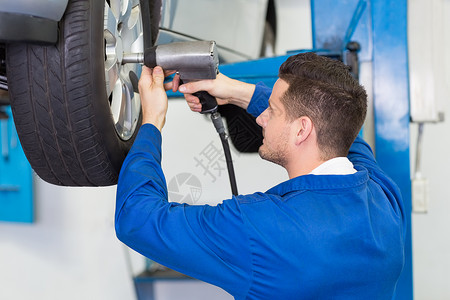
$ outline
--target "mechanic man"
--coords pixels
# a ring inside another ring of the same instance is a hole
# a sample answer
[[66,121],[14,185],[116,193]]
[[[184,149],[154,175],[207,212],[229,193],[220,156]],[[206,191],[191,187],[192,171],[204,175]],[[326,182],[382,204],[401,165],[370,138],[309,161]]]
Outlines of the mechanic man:
[[[165,179],[161,166],[161,130],[164,126],[167,107],[163,70],[158,66],[152,70],[144,68],[139,84],[143,114],[143,125],[122,167],[117,191],[116,230],[119,239],[140,253],[172,269],[221,287],[237,299],[391,299],[403,266],[404,256],[404,214],[399,189],[378,166],[368,145],[357,136],[366,115],[366,93],[342,63],[309,52],[290,57],[280,68],[279,77],[272,90],[261,84],[253,85],[240,82],[219,74],[216,80],[193,82],[180,86],[179,90],[184,93],[191,110],[200,111],[199,100],[190,94],[203,89],[217,97],[219,104],[228,103],[238,105],[257,117],[257,122],[263,129],[264,141],[258,152],[262,158],[280,165],[287,170],[290,179],[264,192],[233,197],[216,206],[169,203]],[[174,82],[172,88],[179,88]]]

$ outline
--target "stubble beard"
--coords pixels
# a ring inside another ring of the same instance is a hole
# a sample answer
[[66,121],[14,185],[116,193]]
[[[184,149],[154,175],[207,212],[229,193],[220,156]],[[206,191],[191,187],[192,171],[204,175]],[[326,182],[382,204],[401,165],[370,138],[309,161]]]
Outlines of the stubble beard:
[[258,151],[259,154],[261,158],[268,161],[279,165],[283,167],[287,166],[286,148],[286,143],[283,143],[278,145],[279,146],[275,149],[271,149],[266,145],[265,144],[261,145]]

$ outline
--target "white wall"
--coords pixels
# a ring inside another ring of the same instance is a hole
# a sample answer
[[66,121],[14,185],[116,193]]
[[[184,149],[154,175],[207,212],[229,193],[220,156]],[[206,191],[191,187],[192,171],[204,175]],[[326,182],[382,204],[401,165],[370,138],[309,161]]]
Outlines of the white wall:
[[131,278],[126,264],[123,245],[116,239],[113,226],[114,214],[115,187],[105,188],[66,188],[50,185],[35,177],[35,207],[36,221],[31,225],[0,223],[0,299],[132,299],[134,295]]
[[[422,173],[429,180],[430,200],[427,214],[413,213],[412,218],[413,246],[413,270],[415,299],[422,300],[445,300],[450,299],[450,197],[449,182],[450,178],[448,171],[450,164],[449,150],[450,144],[449,139],[450,123],[448,121],[438,124],[432,124],[425,127],[423,140]],[[411,141],[415,141],[417,134],[417,125],[412,125]],[[450,110],[449,101],[445,103],[445,111],[448,117]],[[413,156],[416,152],[411,148]]]
[[[413,246],[413,270],[415,299],[424,300],[428,299],[439,300],[450,299],[450,192],[449,187],[450,177],[447,172],[450,167],[449,149],[450,145],[450,97],[449,93],[450,65],[450,0],[409,0],[409,49],[412,99],[421,98],[427,101],[437,101],[437,106],[442,108],[445,113],[446,120],[442,123],[432,124],[426,124],[424,128],[422,152],[422,175],[428,179],[430,200],[427,214],[413,213],[412,218]],[[415,146],[418,128],[417,124],[411,124],[411,160],[413,171],[416,152]],[[434,78],[432,82],[427,81],[430,77]]]

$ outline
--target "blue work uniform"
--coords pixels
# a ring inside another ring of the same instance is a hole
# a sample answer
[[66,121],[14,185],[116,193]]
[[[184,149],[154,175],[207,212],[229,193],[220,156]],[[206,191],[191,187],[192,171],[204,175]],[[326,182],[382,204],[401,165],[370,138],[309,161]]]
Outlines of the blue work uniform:
[[[350,150],[348,157],[358,172],[350,175],[304,175],[283,182],[267,191],[233,197],[216,206],[169,203],[166,182],[161,166],[161,135],[157,128],[150,124],[145,124],[141,128],[132,148],[123,164],[118,184],[115,223],[118,238],[139,253],[170,268],[220,287],[238,299],[266,299],[275,300],[298,299],[391,299],[404,263],[404,240],[405,216],[398,187],[378,166],[370,148],[362,139],[357,138]],[[267,106],[271,90],[258,83],[247,111],[257,117]]]

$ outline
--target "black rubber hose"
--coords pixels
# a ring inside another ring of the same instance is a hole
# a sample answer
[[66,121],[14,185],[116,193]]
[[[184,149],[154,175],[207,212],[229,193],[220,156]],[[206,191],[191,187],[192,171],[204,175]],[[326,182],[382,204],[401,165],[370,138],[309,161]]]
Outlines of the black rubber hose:
[[230,148],[228,141],[228,137],[225,131],[221,115],[217,112],[211,113],[211,119],[220,137],[224,151],[225,156],[226,160],[228,173],[231,187],[232,194],[237,197],[238,193],[236,181]]

